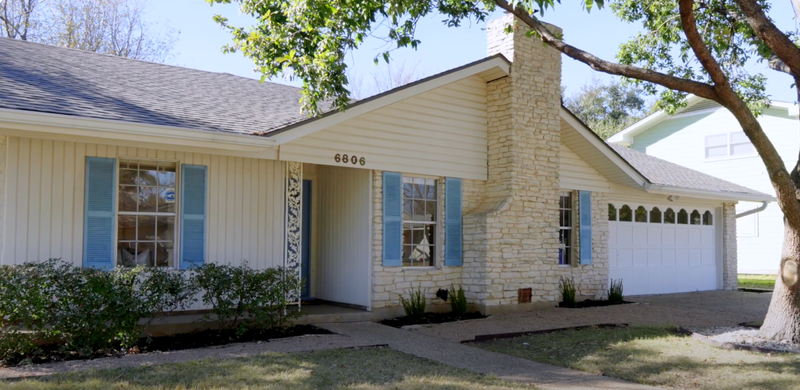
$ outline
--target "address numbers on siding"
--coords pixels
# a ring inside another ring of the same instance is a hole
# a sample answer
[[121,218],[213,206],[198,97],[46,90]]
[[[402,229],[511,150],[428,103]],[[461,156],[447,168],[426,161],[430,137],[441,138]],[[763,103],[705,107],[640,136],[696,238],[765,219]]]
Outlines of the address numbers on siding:
[[358,157],[354,155],[342,154],[336,154],[334,157],[335,162],[340,163],[365,166],[366,162],[365,157]]

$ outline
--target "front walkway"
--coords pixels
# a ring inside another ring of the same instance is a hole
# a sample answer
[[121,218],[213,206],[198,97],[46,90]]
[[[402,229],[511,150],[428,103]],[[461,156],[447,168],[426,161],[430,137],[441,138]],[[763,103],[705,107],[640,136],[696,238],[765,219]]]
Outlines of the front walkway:
[[413,331],[417,333],[458,342],[465,340],[472,340],[477,335],[498,334],[610,323],[671,324],[686,327],[735,326],[744,322],[764,320],[771,298],[771,293],[754,293],[735,291],[707,291],[677,294],[624,297],[626,301],[637,302],[632,304],[580,309],[570,309],[551,307],[539,308],[529,311],[496,315],[486,319],[455,322],[424,327]]
[[656,389],[648,386],[632,383],[609,377],[593,375],[575,370],[544,364],[476,348],[440,338],[428,336],[414,332],[394,328],[370,322],[361,322],[357,323],[333,323],[317,325],[332,332],[358,339],[367,344],[387,344],[392,349],[419,357],[486,375],[493,375],[502,379],[532,384],[541,389],[567,389],[571,390],[588,389]]

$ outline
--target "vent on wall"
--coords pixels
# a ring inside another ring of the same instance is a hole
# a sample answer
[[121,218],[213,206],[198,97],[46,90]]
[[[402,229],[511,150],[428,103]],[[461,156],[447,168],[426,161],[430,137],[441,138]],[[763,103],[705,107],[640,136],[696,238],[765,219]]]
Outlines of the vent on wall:
[[714,101],[705,99],[697,103],[692,106],[686,108],[678,113],[682,114],[700,111],[708,109],[717,108],[721,107],[721,105]]

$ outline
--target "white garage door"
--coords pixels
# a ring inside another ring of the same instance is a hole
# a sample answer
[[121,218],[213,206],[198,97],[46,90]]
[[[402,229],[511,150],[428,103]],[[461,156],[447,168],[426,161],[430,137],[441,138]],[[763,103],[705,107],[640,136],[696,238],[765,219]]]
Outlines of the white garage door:
[[709,290],[718,289],[718,269],[716,256],[715,223],[713,211],[703,209],[631,205],[623,203],[609,205],[609,235],[610,279],[623,279],[624,295],[657,294]]

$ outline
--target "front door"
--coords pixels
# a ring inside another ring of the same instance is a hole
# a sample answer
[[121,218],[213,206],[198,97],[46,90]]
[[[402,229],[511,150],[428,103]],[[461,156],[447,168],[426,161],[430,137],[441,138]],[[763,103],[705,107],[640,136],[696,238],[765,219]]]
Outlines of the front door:
[[303,284],[301,298],[309,298],[310,271],[311,235],[311,218],[312,180],[303,180],[302,197],[302,233],[301,274],[303,280]]

